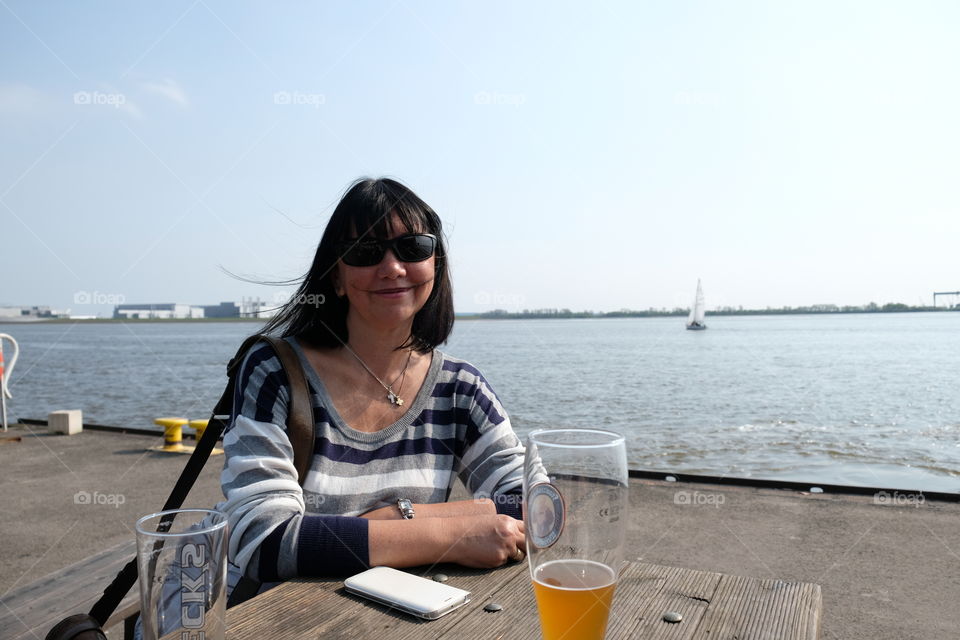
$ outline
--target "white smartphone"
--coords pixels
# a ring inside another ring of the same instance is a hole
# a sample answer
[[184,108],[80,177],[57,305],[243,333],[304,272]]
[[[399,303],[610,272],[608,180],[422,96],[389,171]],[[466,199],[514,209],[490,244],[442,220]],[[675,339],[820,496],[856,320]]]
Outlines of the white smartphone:
[[387,567],[376,567],[346,579],[344,584],[347,591],[424,619],[434,620],[469,602],[470,592],[402,571]]

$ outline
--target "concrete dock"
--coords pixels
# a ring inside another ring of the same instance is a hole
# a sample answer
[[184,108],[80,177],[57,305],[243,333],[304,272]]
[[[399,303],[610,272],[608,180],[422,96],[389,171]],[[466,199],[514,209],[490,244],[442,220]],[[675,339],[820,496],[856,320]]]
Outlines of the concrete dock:
[[[806,494],[800,491],[633,479],[630,557],[648,562],[750,576],[819,583],[823,585],[823,639],[893,640],[960,637],[960,502],[934,500],[910,493],[878,495]],[[7,434],[22,436],[20,441],[0,444],[2,479],[0,533],[0,596],[115,544],[134,539],[133,525],[139,516],[159,510],[188,456],[147,452],[163,438],[89,431],[73,436],[46,435],[44,427],[15,426]],[[219,477],[223,458],[210,459],[186,506],[210,507],[220,500]],[[110,638],[122,637],[115,628]]]

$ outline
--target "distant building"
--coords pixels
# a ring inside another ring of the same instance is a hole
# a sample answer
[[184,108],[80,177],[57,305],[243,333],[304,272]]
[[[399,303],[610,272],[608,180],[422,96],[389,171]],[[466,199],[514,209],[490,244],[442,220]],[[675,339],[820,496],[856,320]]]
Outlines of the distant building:
[[68,312],[52,309],[48,306],[6,306],[0,308],[0,319],[7,320],[24,320],[49,319],[68,316]]
[[228,301],[222,302],[216,305],[192,305],[180,303],[122,304],[114,306],[113,317],[119,319],[183,319],[214,318],[269,318],[275,315],[278,305],[256,298],[243,298],[240,303]]
[[121,304],[115,306],[113,317],[119,319],[173,319],[204,318],[204,307],[178,303],[156,303],[154,304]]
[[240,306],[235,302],[222,302],[217,305],[203,305],[204,317],[209,318],[236,318],[240,317]]
[[258,296],[257,298],[242,298],[239,304],[239,311],[240,317],[249,318],[270,318],[276,315],[279,306],[281,305],[260,300]]

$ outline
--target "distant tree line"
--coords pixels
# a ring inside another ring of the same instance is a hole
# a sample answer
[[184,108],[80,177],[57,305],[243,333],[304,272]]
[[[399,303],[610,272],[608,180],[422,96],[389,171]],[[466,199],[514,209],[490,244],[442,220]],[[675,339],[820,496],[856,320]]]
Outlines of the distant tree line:
[[[752,315],[832,314],[861,313],[889,313],[941,311],[960,310],[960,304],[952,307],[912,306],[901,303],[889,303],[882,305],[872,302],[861,306],[822,304],[808,306],[755,309],[745,309],[741,307],[720,307],[714,310],[708,310],[708,315],[719,316]],[[496,319],[588,318],[658,317],[669,316],[686,316],[690,310],[678,307],[673,309],[659,308],[649,308],[645,310],[622,309],[617,311],[603,312],[587,310],[581,311],[573,311],[567,308],[524,309],[520,311],[510,311],[499,309],[469,315],[473,317]]]

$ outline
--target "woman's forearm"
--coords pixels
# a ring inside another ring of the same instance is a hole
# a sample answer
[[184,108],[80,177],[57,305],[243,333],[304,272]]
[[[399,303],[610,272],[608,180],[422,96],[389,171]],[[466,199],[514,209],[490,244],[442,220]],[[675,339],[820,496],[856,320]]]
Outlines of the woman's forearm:
[[440,562],[451,562],[471,567],[488,568],[500,566],[515,556],[525,543],[523,523],[503,514],[490,514],[428,518],[416,518],[409,520],[370,520],[368,528],[368,553],[371,566],[407,567]]
[[415,566],[437,562],[441,551],[446,543],[445,538],[437,525],[438,519],[416,518],[412,520],[372,519],[368,527],[368,538],[369,560],[371,566],[387,566],[399,568]]
[[[497,513],[496,508],[492,500],[486,499],[473,499],[444,503],[414,504],[415,519],[430,518],[442,518],[480,515],[492,515]],[[395,505],[375,509],[360,516],[372,520],[403,520],[399,510]]]
[[423,513],[425,517],[441,517],[446,518],[453,517],[483,515],[494,515],[497,513],[495,505],[492,500],[484,498],[482,499],[473,499],[442,503],[436,503],[417,505],[416,512],[418,516]]

